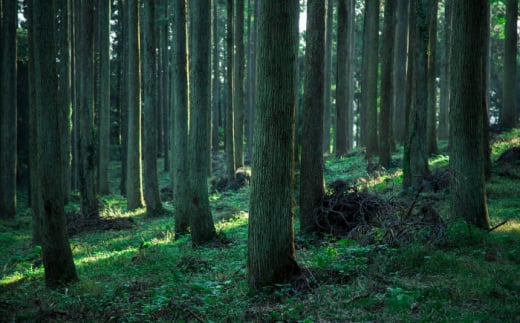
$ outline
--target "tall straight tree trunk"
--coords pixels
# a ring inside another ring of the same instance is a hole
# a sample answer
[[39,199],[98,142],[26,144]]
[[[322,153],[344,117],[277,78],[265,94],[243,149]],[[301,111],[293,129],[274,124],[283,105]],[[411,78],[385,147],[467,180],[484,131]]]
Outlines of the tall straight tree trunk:
[[252,159],[252,149],[254,126],[254,118],[256,102],[256,53],[257,49],[258,15],[258,1],[253,1],[254,7],[249,9],[254,18],[249,30],[250,34],[249,45],[248,74],[248,89],[247,93],[248,98],[247,111],[247,158],[250,162]]
[[81,201],[81,212],[84,217],[94,217],[99,216],[98,202],[96,195],[96,185],[95,176],[96,172],[95,153],[95,148],[93,132],[94,125],[93,120],[94,99],[93,40],[93,2],[88,0],[82,0],[80,4],[80,25],[81,30],[78,35],[78,52],[80,57],[77,63],[80,91],[78,113],[79,129],[79,154],[78,158],[79,168],[79,178]]
[[450,102],[450,85],[449,81],[450,77],[449,70],[450,72],[450,62],[449,60],[451,47],[450,43],[451,43],[452,9],[453,0],[445,0],[444,25],[444,35],[442,51],[441,70],[440,96],[439,101],[439,122],[438,135],[439,139],[447,139],[449,135],[448,122],[448,113]]
[[80,96],[81,92],[80,85],[80,69],[79,64],[80,60],[79,45],[80,43],[79,36],[81,29],[81,6],[80,1],[70,1],[71,13],[71,22],[70,26],[71,42],[71,90],[72,112],[71,153],[72,157],[71,166],[71,190],[79,190],[79,119]]
[[156,86],[156,70],[155,17],[155,4],[153,0],[142,0],[142,10],[141,19],[143,57],[142,57],[143,99],[143,125],[144,129],[143,134],[143,168],[144,198],[148,215],[154,216],[163,213],[163,209],[160,198],[157,171],[157,135],[156,131],[157,119],[157,102],[155,94]]
[[55,26],[54,28],[55,17],[48,12],[54,13],[55,4],[54,0],[48,1],[44,4],[39,0],[31,2],[33,18],[32,26],[34,31],[34,57],[29,58],[35,61],[34,79],[37,116],[38,126],[37,124],[38,148],[36,152],[38,157],[39,181],[41,188],[41,200],[43,204],[40,217],[42,222],[42,251],[46,286],[53,289],[69,282],[78,280],[67,233],[64,208],[63,189],[61,185],[56,185],[56,179],[62,179],[61,168],[61,121],[60,117],[61,113],[57,98],[58,83],[56,65]]
[[500,124],[503,128],[508,129],[515,127],[517,123],[516,98],[516,91],[517,83],[516,79],[517,69],[517,47],[518,37],[517,28],[518,6],[518,0],[506,0],[506,22],[504,48],[504,71],[503,94],[503,105],[500,111],[500,115],[499,120]]
[[485,32],[486,28],[482,22],[486,20],[486,7],[489,3],[485,0],[476,1],[453,1],[453,18],[459,26],[453,29],[452,36],[451,67],[451,80],[452,92],[450,110],[450,180],[451,210],[454,215],[463,217],[468,223],[484,229],[489,229],[489,221],[486,198],[482,139],[483,125],[482,119],[483,115],[484,94],[483,67],[484,62]]
[[428,90],[427,107],[427,133],[426,137],[427,151],[427,155],[438,154],[437,135],[437,97],[436,72],[437,34],[437,24],[438,4],[438,0],[430,0],[429,25],[428,61],[427,64],[428,68],[427,73],[427,86]]
[[128,139],[128,110],[129,106],[128,102],[127,85],[128,74],[127,71],[129,65],[128,60],[128,53],[129,49],[128,44],[128,18],[127,14],[128,0],[120,0],[119,3],[120,19],[119,24],[121,24],[120,49],[121,54],[119,63],[121,69],[120,74],[119,91],[119,98],[120,102],[119,111],[120,135],[120,156],[121,164],[120,189],[120,193],[122,196],[126,196],[127,182],[127,167]]
[[98,185],[100,194],[110,194],[109,183],[110,144],[110,52],[110,35],[111,1],[102,0],[98,0],[97,5],[97,12],[99,24],[99,83],[99,99],[100,105],[98,108],[99,120],[98,141],[99,139]]
[[67,202],[71,189],[71,132],[72,128],[71,119],[72,115],[71,102],[71,57],[70,50],[71,46],[70,41],[70,4],[69,0],[56,0],[56,6],[57,30],[56,39],[58,51],[59,62],[57,65],[59,78],[58,79],[58,101],[60,106],[62,125],[61,133],[62,165],[62,184],[64,197],[64,201]]
[[391,153],[394,145],[393,141],[392,124],[392,118],[394,107],[394,95],[395,97],[393,78],[394,73],[393,69],[394,65],[394,40],[396,20],[396,0],[386,0],[384,10],[383,46],[382,50],[384,54],[381,58],[381,92],[379,130],[379,150],[380,164],[386,168],[391,167]]
[[399,0],[397,3],[397,12],[395,36],[394,75],[394,136],[396,141],[401,144],[404,144],[407,135],[405,131],[406,109],[406,87],[407,53],[407,41],[408,19],[408,14],[409,0]]
[[172,5],[173,24],[172,29],[172,64],[173,70],[172,91],[173,97],[171,110],[172,120],[172,136],[171,140],[172,146],[172,180],[174,207],[175,236],[178,237],[187,233],[189,224],[190,206],[188,191],[189,190],[188,171],[188,78],[186,26],[186,7],[184,1],[175,1]]
[[128,49],[127,53],[128,57],[126,70],[127,74],[126,82],[128,128],[126,185],[127,205],[128,210],[134,210],[143,206],[142,175],[141,148],[141,102],[140,79],[140,54],[139,31],[139,0],[127,0],[127,33]]
[[234,54],[233,37],[233,0],[226,0],[227,16],[227,29],[226,33],[227,55],[227,86],[226,97],[225,120],[225,140],[226,162],[226,172],[228,181],[233,181],[236,167],[235,162],[235,147],[234,140],[235,138],[234,131],[235,133],[233,104],[234,88],[233,58]]
[[299,270],[295,259],[292,202],[294,155],[293,151],[294,143],[296,92],[295,82],[298,36],[297,31],[298,1],[262,0],[259,4],[258,18],[257,105],[253,148],[251,197],[248,236],[248,277],[250,287],[255,288],[282,282]]
[[417,0],[415,9],[416,18],[416,22],[414,58],[414,74],[413,102],[410,114],[410,126],[407,145],[403,159],[404,164],[403,169],[403,188],[418,190],[422,183],[423,177],[429,173],[426,146],[427,106],[428,91],[427,86],[427,75],[429,19],[429,0]]
[[378,61],[379,8],[379,0],[366,0],[367,29],[367,38],[363,41],[366,41],[365,52],[367,62],[366,79],[366,88],[362,90],[365,92],[364,98],[364,102],[366,117],[366,129],[362,130],[366,132],[366,156],[368,160],[377,155],[378,151],[377,100]]
[[216,234],[209,205],[208,184],[210,152],[210,115],[211,111],[210,102],[211,89],[210,84],[211,71],[210,66],[211,53],[210,49],[211,35],[211,7],[204,0],[192,0],[188,10],[193,32],[190,39],[193,43],[189,47],[189,108],[190,108],[188,149],[189,153],[189,195],[191,215],[190,223],[193,246],[201,245],[214,239]]
[[348,9],[352,10],[354,8],[348,8],[348,0],[338,0],[337,46],[336,97],[336,120],[335,137],[334,141],[335,145],[335,153],[337,157],[345,155],[348,151],[348,123],[349,115],[353,112],[349,110],[348,99],[348,59],[349,55],[348,46]]
[[218,22],[219,17],[218,12],[218,1],[213,1],[212,4],[212,64],[211,62],[212,70],[211,96],[212,116],[212,130],[211,134],[212,152],[215,153],[219,151],[219,127],[220,113],[219,106],[220,102],[219,93],[220,76],[219,71],[219,39],[220,41]]
[[324,112],[323,135],[323,153],[330,154],[331,140],[331,134],[330,136],[332,117],[331,115],[332,111],[331,89],[332,85],[332,34],[334,10],[334,4],[333,0],[326,0],[326,16],[325,39],[325,58],[324,73],[325,77],[324,100]]
[[0,60],[2,75],[0,75],[0,187],[0,218],[11,218],[15,216],[17,208],[16,195],[17,135],[17,89],[16,62],[17,58],[16,45],[17,11],[17,2],[12,0],[2,0],[0,16],[2,17],[0,31]]
[[323,124],[325,79],[324,75],[325,55],[325,2],[321,0],[309,0],[307,4],[307,18],[305,68],[304,74],[305,78],[304,89],[302,143],[301,159],[300,190],[300,228],[302,232],[313,230],[315,226],[313,215],[314,209],[318,207],[325,191],[324,183],[323,138]]
[[485,41],[484,39],[483,57],[484,61],[483,68],[483,88],[484,93],[482,111],[483,115],[483,139],[482,139],[484,159],[484,168],[485,180],[490,180],[492,173],[491,150],[489,133],[490,129],[489,112],[490,93],[489,89],[490,83],[490,49],[491,13],[489,1],[485,7],[485,17],[486,19],[483,24],[485,28],[484,33]]
[[244,163],[243,145],[244,139],[244,119],[245,115],[244,102],[244,72],[245,68],[244,35],[244,0],[240,1],[236,1],[234,28],[233,36],[236,50],[233,61],[234,65],[234,72],[233,83],[234,81],[233,106],[234,120],[235,168],[243,167]]

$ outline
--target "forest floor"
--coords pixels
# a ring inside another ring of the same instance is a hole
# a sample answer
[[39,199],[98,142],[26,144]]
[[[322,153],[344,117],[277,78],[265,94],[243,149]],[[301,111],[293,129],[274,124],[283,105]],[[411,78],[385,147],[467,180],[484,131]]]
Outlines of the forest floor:
[[[248,186],[233,190],[215,191],[209,196],[218,236],[224,243],[193,249],[189,236],[174,240],[171,193],[164,188],[164,207],[171,212],[163,217],[148,218],[143,210],[127,212],[125,199],[118,195],[100,196],[103,220],[98,223],[81,223],[77,216],[79,210],[77,193],[66,207],[69,220],[70,241],[80,281],[55,291],[45,289],[40,247],[31,246],[31,210],[22,207],[15,220],[0,220],[0,322],[36,321],[41,322],[98,322],[105,321],[128,322],[164,321],[195,322],[300,322],[391,321],[520,322],[520,160],[515,158],[515,147],[520,147],[520,129],[494,136],[493,142],[493,176],[487,184],[487,195],[492,232],[471,229],[460,219],[449,213],[448,202],[447,148],[441,146],[441,154],[430,158],[431,176],[424,181],[425,185],[421,193],[408,195],[401,192],[402,170],[398,167],[387,170],[367,164],[360,151],[343,158],[326,158],[325,176],[329,189],[319,217],[323,233],[315,236],[301,236],[296,219],[296,258],[302,270],[301,275],[287,282],[259,292],[250,290],[247,283],[247,234],[249,191]],[[335,218],[331,209],[338,210],[354,208],[353,216]],[[113,163],[113,192],[117,191],[119,165]],[[161,171],[161,188],[168,187],[169,177]],[[401,151],[394,155],[395,164],[400,165]]]

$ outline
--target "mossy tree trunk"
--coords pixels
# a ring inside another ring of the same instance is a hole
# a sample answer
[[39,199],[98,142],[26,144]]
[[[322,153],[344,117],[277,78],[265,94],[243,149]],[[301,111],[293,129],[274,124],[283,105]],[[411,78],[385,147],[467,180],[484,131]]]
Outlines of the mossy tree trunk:
[[296,72],[298,35],[297,33],[298,1],[263,0],[259,4],[258,20],[257,103],[253,150],[250,212],[249,216],[248,263],[249,286],[256,288],[282,282],[299,268],[295,260],[292,202],[294,154],[294,143],[296,92],[295,82]]
[[64,208],[63,189],[61,185],[56,185],[56,179],[61,179],[62,174],[61,161],[61,124],[64,120],[60,119],[61,113],[57,98],[58,84],[56,65],[56,50],[54,34],[54,15],[49,15],[48,12],[54,12],[54,0],[47,1],[46,3],[37,0],[31,2],[33,18],[32,22],[34,47],[33,57],[35,64],[34,69],[35,101],[37,113],[37,134],[38,148],[36,153],[38,157],[39,183],[41,187],[40,196],[43,206],[41,214],[42,250],[46,285],[50,288],[56,288],[66,283],[78,280],[68,239]]
[[211,111],[210,98],[211,94],[210,81],[210,68],[211,18],[211,6],[204,0],[194,0],[189,3],[188,12],[192,30],[189,58],[189,133],[188,146],[189,184],[190,218],[190,225],[193,245],[197,246],[208,242],[214,239],[216,234],[209,205],[208,184],[210,152],[210,117]]
[[305,74],[303,105],[303,118],[302,141],[301,160],[300,187],[300,228],[303,232],[312,230],[314,226],[313,212],[319,205],[324,192],[324,183],[323,138],[324,96],[325,79],[324,75],[325,53],[325,2],[321,0],[309,0],[307,4],[307,20],[305,65],[304,76]]
[[453,6],[453,20],[458,22],[458,27],[453,29],[451,59],[451,80],[450,121],[450,181],[451,209],[454,215],[463,217],[468,223],[484,229],[489,229],[489,221],[486,198],[484,168],[484,154],[482,142],[483,138],[483,119],[484,89],[483,75],[485,28],[482,23],[485,19],[487,0],[476,1],[454,1]]
[[17,7],[17,2],[12,0],[2,0],[1,4],[0,41],[0,62],[1,66],[0,85],[0,218],[11,218],[15,216],[17,207],[16,204],[16,194],[17,136],[17,89],[16,62],[17,58],[16,49]]

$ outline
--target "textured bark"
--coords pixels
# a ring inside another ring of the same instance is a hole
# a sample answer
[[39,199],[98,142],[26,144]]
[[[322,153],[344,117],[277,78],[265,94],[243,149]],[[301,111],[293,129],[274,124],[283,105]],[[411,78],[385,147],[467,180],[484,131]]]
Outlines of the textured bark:
[[249,219],[248,260],[249,286],[255,288],[282,282],[298,269],[295,258],[292,205],[292,194],[294,157],[293,153],[294,141],[296,95],[295,88],[297,44],[297,29],[298,1],[263,0],[259,4],[258,18],[257,101],[256,118],[253,149],[251,199]]
[[244,78],[245,72],[244,37],[244,0],[240,1],[236,1],[234,28],[233,37],[234,35],[235,53],[233,61],[234,65],[234,75],[233,80],[234,84],[233,103],[234,122],[235,166],[237,168],[242,167],[244,163],[243,145],[244,141],[244,121],[245,115],[244,102]]
[[226,97],[224,133],[225,139],[226,163],[226,170],[227,178],[230,180],[234,179],[234,175],[236,167],[235,162],[235,145],[234,143],[235,137],[234,133],[235,129],[234,123],[233,98],[234,94],[233,67],[233,59],[234,55],[233,42],[233,0],[226,0],[227,10],[227,25],[226,38],[227,54],[226,58],[227,74],[227,86]]
[[256,63],[258,20],[257,18],[258,14],[258,1],[254,1],[254,5],[249,8],[250,13],[249,15],[254,17],[252,25],[249,25],[249,48],[248,71],[247,111],[246,115],[247,135],[247,160],[252,161],[252,149],[254,125],[254,118],[256,102]]
[[397,21],[395,34],[394,77],[394,94],[395,98],[394,105],[394,133],[395,139],[399,144],[404,144],[407,136],[405,124],[407,116],[406,113],[406,92],[407,50],[408,40],[407,42],[408,19],[408,14],[409,0],[397,0]]
[[172,45],[172,61],[173,73],[172,91],[173,96],[172,107],[172,136],[171,140],[172,144],[172,182],[174,202],[174,207],[175,233],[176,237],[186,234],[189,226],[190,204],[188,193],[189,184],[188,177],[188,101],[187,97],[188,85],[188,69],[186,56],[187,52],[186,31],[186,9],[184,1],[175,1],[172,5],[173,22]]
[[110,144],[110,51],[110,35],[111,1],[102,0],[98,0],[97,4],[99,47],[99,91],[97,94],[99,97],[98,115],[99,121],[98,138],[99,142],[98,171],[98,186],[100,194],[110,194],[109,183]]
[[381,92],[379,130],[380,137],[379,146],[379,161],[382,166],[389,168],[391,163],[391,151],[393,148],[392,118],[394,107],[394,85],[393,80],[394,44],[394,40],[396,20],[396,0],[385,0],[384,15],[383,44],[382,52],[384,53],[381,58]]
[[324,100],[324,111],[323,134],[323,153],[327,154],[330,153],[331,144],[332,106],[332,98],[331,94],[332,80],[332,34],[334,10],[334,4],[333,0],[326,0],[326,16],[325,39],[325,58],[324,73],[325,77]]
[[503,105],[500,111],[499,123],[503,128],[508,129],[515,127],[517,123],[516,98],[516,88],[517,84],[516,80],[517,68],[517,45],[518,39],[517,28],[518,6],[518,0],[506,0],[506,22],[504,48],[504,71],[503,94]]
[[2,1],[1,11],[0,16],[2,17],[0,25],[0,60],[2,75],[0,75],[0,187],[0,218],[11,218],[15,216],[17,208],[16,194],[17,136],[17,90],[16,61],[17,57],[16,50],[17,4],[16,1],[8,0],[10,1]]
[[436,68],[437,38],[437,24],[438,0],[430,0],[429,23],[428,61],[427,64],[428,68],[427,73],[427,86],[428,90],[427,107],[427,134],[426,138],[427,150],[427,155],[438,154],[437,135],[437,102]]
[[218,1],[213,1],[212,4],[212,63],[211,95],[212,117],[212,130],[211,134],[212,152],[215,153],[219,151],[219,131],[220,111],[219,106],[220,102],[219,93],[220,78],[219,67],[219,48],[220,50],[219,41],[220,40],[219,33],[219,28]]
[[50,288],[56,288],[66,283],[78,280],[73,260],[66,227],[62,185],[56,185],[56,179],[61,179],[61,128],[60,109],[57,98],[58,81],[56,67],[56,49],[54,37],[54,16],[48,14],[48,10],[53,13],[55,2],[51,0],[43,4],[39,1],[32,1],[34,39],[34,51],[35,71],[34,75],[35,92],[38,126],[37,125],[38,147],[36,153],[38,157],[39,179],[41,189],[39,198],[43,204],[40,215],[42,226],[42,251],[46,285]]
[[450,72],[450,63],[449,59],[451,47],[450,48],[451,36],[452,16],[451,11],[453,0],[445,0],[444,32],[444,37],[442,50],[441,69],[440,89],[439,108],[439,120],[438,135],[439,139],[447,139],[449,135],[448,120],[448,113],[450,102],[450,85],[449,81],[450,77],[449,70]]
[[81,200],[81,212],[84,217],[94,217],[99,216],[98,202],[96,195],[96,188],[95,173],[96,169],[95,154],[95,146],[93,136],[94,123],[93,122],[94,97],[93,46],[93,1],[82,0],[80,6],[80,30],[77,36],[79,58],[76,66],[79,80],[79,101],[78,112],[79,130],[79,154],[78,158],[79,168],[79,180]]
[[365,130],[360,129],[366,133],[366,158],[369,160],[378,154],[378,144],[377,94],[378,66],[378,47],[379,43],[378,39],[379,25],[379,0],[366,0],[367,30],[367,34],[364,57],[367,61],[366,78],[366,87],[362,90],[365,92],[364,99],[366,118]]
[[121,163],[121,173],[119,187],[121,196],[126,196],[127,161],[128,143],[128,103],[127,86],[128,50],[128,22],[127,12],[128,0],[122,0],[118,2],[120,14],[119,16],[121,28],[119,55],[120,72],[119,89],[118,88],[120,102],[119,107],[119,121],[120,125],[119,134],[121,139],[119,151]]
[[306,33],[305,76],[303,106],[303,117],[302,140],[305,144],[302,146],[301,155],[300,194],[300,229],[305,232],[313,229],[314,225],[313,212],[319,205],[325,189],[324,185],[323,136],[324,91],[325,83],[324,75],[325,55],[325,2],[321,0],[309,0],[307,4],[307,26]]
[[189,138],[188,142],[189,160],[189,195],[191,215],[190,224],[193,245],[197,246],[213,240],[216,234],[209,205],[208,186],[210,151],[210,115],[211,111],[210,100],[211,91],[210,86],[210,59],[211,53],[210,49],[211,35],[211,7],[203,0],[192,0],[189,5],[189,19],[193,29],[190,41],[192,41],[189,54],[189,113]]
[[483,68],[483,88],[484,90],[482,111],[483,115],[483,141],[482,139],[484,158],[484,169],[485,179],[488,180],[491,178],[492,172],[490,137],[489,133],[490,129],[489,113],[490,91],[489,89],[490,85],[490,28],[491,16],[490,5],[488,1],[485,7],[485,17],[486,19],[483,24],[485,28],[483,33],[485,38],[484,40],[483,57],[484,61]]
[[455,216],[462,216],[468,223],[484,229],[489,228],[489,222],[486,198],[484,175],[484,164],[482,138],[483,125],[482,118],[482,106],[484,102],[483,74],[485,29],[481,21],[485,21],[487,0],[479,0],[478,2],[470,1],[453,1],[453,20],[458,22],[458,27],[453,29],[451,59],[451,76],[450,131],[450,180],[451,210]]
[[153,0],[143,0],[141,16],[142,42],[142,61],[141,65],[142,71],[143,87],[142,91],[143,95],[143,125],[144,129],[143,134],[143,179],[144,198],[148,215],[153,216],[160,214],[164,212],[160,199],[157,169],[157,134],[156,130],[157,126],[157,102],[155,94],[156,86],[156,60],[155,14],[155,4]]
[[126,90],[127,98],[127,108],[128,128],[126,185],[127,205],[128,210],[134,210],[144,206],[143,200],[142,183],[141,141],[141,102],[140,79],[139,67],[140,61],[139,24],[139,0],[127,0],[127,38],[128,44],[126,73],[127,72],[126,80],[127,86]]
[[413,102],[410,113],[410,126],[408,140],[405,150],[403,172],[403,188],[407,189],[411,188],[415,190],[419,189],[422,183],[423,178],[429,172],[428,167],[428,161],[426,147],[427,104],[427,64],[429,21],[429,0],[417,0],[415,10],[416,18],[415,44],[414,53],[415,57],[414,61]]

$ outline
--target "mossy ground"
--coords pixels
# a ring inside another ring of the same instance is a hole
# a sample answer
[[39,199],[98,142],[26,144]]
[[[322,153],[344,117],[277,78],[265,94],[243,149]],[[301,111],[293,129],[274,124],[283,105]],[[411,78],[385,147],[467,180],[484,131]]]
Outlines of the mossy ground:
[[[82,233],[72,236],[70,241],[80,281],[54,292],[45,288],[39,248],[31,246],[31,223],[30,210],[22,209],[13,221],[0,221],[0,321],[119,321],[123,322],[170,321],[232,322],[243,321],[334,322],[357,321],[520,322],[520,180],[498,176],[495,166],[493,177],[487,185],[490,218],[492,226],[508,221],[490,233],[471,229],[449,212],[446,191],[423,193],[420,198],[433,204],[447,223],[446,243],[441,247],[415,242],[398,246],[380,245],[362,245],[353,240],[296,236],[296,255],[309,287],[281,284],[268,291],[252,292],[247,285],[247,225],[249,192],[248,188],[211,194],[210,201],[218,232],[228,243],[193,249],[189,237],[174,240],[171,202],[163,202],[170,215],[156,218],[147,218],[143,209],[130,213],[126,211],[124,198],[116,195],[101,197],[104,217],[130,217],[136,225],[129,229]],[[401,168],[368,172],[361,153],[340,159],[327,158],[325,175],[328,182],[340,178],[387,199],[403,198],[400,190]],[[520,129],[495,137],[493,148],[493,161],[510,146],[520,146]],[[445,168],[449,160],[444,153],[430,159],[432,168]],[[114,192],[117,184],[118,165],[114,164]],[[78,205],[71,202],[66,209],[71,212],[77,211]],[[168,184],[167,174],[162,174],[162,187]],[[396,152],[394,159],[400,158],[401,154]]]

